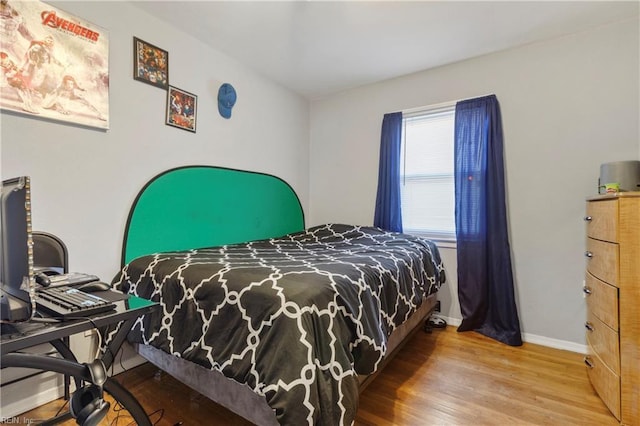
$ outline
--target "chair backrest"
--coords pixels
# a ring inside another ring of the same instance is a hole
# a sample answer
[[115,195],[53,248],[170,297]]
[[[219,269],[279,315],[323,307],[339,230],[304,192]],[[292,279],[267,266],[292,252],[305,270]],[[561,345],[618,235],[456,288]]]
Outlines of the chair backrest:
[[56,236],[46,232],[32,231],[33,245],[34,266],[37,268],[53,268],[63,273],[68,273],[68,254],[66,246],[62,240]]

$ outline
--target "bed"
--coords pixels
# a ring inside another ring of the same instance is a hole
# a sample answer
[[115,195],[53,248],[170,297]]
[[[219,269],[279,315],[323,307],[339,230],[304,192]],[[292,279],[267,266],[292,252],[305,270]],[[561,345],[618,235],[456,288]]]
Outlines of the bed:
[[360,390],[371,380],[407,336],[419,328],[435,306],[438,288],[445,282],[444,269],[435,243],[418,237],[390,232],[375,227],[340,224],[325,224],[305,229],[303,210],[295,192],[286,182],[272,175],[208,166],[189,166],[170,170],[153,178],[140,192],[129,213],[123,246],[122,268],[113,281],[118,289],[159,302],[162,308],[138,320],[128,337],[143,357],[209,398],[257,424],[351,424],[355,418]]

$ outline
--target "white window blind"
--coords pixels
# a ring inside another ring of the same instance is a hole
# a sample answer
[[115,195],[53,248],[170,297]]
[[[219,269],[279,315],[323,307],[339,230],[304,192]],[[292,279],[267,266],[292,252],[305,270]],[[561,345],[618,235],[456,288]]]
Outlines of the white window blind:
[[403,162],[401,166],[401,195],[403,228],[404,232],[417,234],[426,236],[437,241],[455,241],[454,160],[454,128],[455,104],[444,107],[403,114]]

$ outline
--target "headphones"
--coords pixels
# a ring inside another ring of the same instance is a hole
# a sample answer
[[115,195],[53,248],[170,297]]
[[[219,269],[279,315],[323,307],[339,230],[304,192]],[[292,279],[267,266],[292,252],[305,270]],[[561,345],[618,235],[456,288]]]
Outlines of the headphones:
[[101,360],[97,359],[89,363],[85,363],[91,377],[91,384],[76,390],[73,394],[70,403],[70,413],[75,418],[78,425],[85,426],[96,426],[106,415],[111,405],[103,399],[103,385],[107,379],[107,374],[105,366]]

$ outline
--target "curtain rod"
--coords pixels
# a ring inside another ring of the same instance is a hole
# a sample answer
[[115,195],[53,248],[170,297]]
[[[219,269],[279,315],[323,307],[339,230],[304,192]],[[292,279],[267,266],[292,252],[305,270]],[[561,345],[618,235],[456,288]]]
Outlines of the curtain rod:
[[433,110],[449,108],[455,106],[459,102],[465,100],[485,97],[487,96],[496,95],[493,93],[461,99],[436,104],[428,105],[401,110],[402,114],[409,114],[429,110]]

